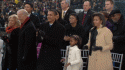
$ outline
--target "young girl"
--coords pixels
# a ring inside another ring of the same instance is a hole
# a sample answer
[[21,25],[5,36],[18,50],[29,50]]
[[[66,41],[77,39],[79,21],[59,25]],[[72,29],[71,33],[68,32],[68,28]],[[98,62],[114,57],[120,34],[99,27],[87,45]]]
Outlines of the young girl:
[[81,44],[81,38],[77,35],[74,35],[70,36],[70,44],[71,45],[67,46],[65,57],[66,55],[66,58],[61,60],[62,63],[65,59],[65,61],[64,70],[82,70],[83,61],[82,60],[81,56],[81,52],[79,48]]

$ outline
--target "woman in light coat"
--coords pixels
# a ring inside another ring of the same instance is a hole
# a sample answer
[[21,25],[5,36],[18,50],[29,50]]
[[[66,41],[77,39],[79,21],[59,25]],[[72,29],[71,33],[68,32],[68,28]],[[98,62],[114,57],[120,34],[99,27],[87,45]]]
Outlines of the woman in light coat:
[[106,27],[105,26],[105,21],[104,16],[100,13],[95,13],[93,16],[93,22],[95,27],[93,27],[90,31],[89,36],[89,40],[87,44],[87,45],[89,49],[89,57],[88,66],[88,70],[113,70],[113,67],[111,54],[110,50],[112,50],[113,46],[112,38],[113,36],[111,31]]

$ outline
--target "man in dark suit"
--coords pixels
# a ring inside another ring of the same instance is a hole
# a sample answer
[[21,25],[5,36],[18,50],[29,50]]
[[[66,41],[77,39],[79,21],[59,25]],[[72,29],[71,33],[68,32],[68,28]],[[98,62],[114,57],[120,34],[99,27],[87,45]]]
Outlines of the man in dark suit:
[[92,24],[92,17],[91,19],[93,12],[89,9],[91,9],[91,6],[89,1],[85,1],[83,5],[83,7],[84,11],[78,14],[79,18],[80,25],[81,24],[82,24],[86,34],[86,38],[88,38],[89,34],[89,31],[93,25]]
[[[113,22],[112,21],[113,27],[113,32],[112,30],[113,34],[113,38],[114,46],[112,52],[117,53],[123,54],[123,57],[122,68],[120,69],[125,70],[125,21],[123,16],[120,11],[121,10],[112,10],[110,14],[109,15],[109,16]],[[116,63],[115,65],[117,65]],[[114,70],[115,70],[115,69],[114,68]]]
[[21,9],[17,11],[17,15],[19,20],[20,20],[21,24],[19,35],[18,47],[17,60],[18,67],[16,68],[19,70],[34,70],[36,67],[37,54],[36,51],[36,29],[33,23],[28,16],[28,13],[25,9]]
[[30,3],[25,3],[24,9],[29,13],[28,17],[29,16],[31,20],[34,24],[36,28],[37,29],[38,29],[40,25],[40,21],[39,17],[35,15],[32,13],[33,7],[34,6]]
[[62,15],[61,13],[62,19],[63,19],[67,21],[68,24],[69,22],[69,17],[71,13],[75,13],[75,11],[74,11],[69,8],[70,4],[70,0],[62,0],[61,3],[62,12],[61,10]]
[[38,35],[37,39],[41,39],[37,41],[41,42],[42,40],[42,47],[40,51],[40,55],[39,55],[37,68],[39,68],[36,70],[42,70],[40,69],[47,70],[62,70],[61,64],[60,62],[61,56],[61,52],[60,50],[64,36],[65,30],[64,26],[57,22],[56,19],[57,12],[54,10],[49,10],[48,13],[48,17],[47,15],[48,22],[46,23],[41,24],[40,29],[40,33]]

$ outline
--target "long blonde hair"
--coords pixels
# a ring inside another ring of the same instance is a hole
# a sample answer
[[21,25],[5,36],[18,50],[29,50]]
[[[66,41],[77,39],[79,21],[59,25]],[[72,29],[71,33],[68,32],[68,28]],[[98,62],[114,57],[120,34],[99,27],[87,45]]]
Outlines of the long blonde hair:
[[18,16],[16,14],[12,14],[14,15],[9,16],[8,21],[10,18],[14,18],[16,22],[15,26],[18,27],[22,26],[21,25],[21,23],[18,19]]

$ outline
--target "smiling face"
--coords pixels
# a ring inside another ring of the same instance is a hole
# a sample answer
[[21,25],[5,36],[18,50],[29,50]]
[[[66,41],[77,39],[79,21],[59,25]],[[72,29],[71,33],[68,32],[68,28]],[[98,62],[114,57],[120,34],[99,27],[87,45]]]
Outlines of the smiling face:
[[78,23],[76,22],[78,21],[75,16],[71,15],[69,18],[70,24]]
[[16,20],[12,17],[8,19],[10,20],[9,21],[8,26],[10,27],[14,27],[15,23],[16,25]]
[[93,20],[94,26],[99,27],[100,27],[101,23],[102,25],[102,20],[100,20],[99,16],[94,16]]
[[55,12],[49,11],[48,12],[47,18],[50,23],[54,22],[56,18],[56,15],[53,13]]

